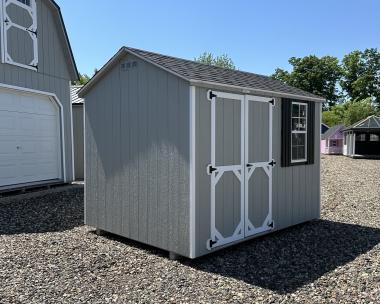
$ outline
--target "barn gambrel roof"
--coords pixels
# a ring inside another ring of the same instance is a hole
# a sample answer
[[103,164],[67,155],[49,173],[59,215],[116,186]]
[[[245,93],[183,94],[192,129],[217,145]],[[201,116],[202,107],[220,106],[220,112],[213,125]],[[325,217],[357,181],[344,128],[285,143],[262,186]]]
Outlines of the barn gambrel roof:
[[84,87],[78,94],[82,97],[87,93],[94,84],[119,60],[128,53],[137,56],[137,57],[169,72],[195,85],[200,84],[225,86],[232,89],[251,90],[259,94],[316,101],[325,102],[324,98],[285,84],[280,81],[267,76],[242,71],[223,68],[204,64],[189,60],[160,54],[142,50],[128,47],[122,47],[119,51]]
[[346,130],[343,131],[356,130],[380,130],[380,117],[378,116],[372,115],[344,129]]

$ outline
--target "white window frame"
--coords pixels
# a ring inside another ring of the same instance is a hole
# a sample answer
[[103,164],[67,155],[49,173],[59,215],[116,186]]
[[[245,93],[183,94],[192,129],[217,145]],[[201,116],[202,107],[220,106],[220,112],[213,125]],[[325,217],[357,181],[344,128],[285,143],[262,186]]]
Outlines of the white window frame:
[[[291,107],[290,115],[291,137],[290,147],[291,151],[290,150],[291,156],[291,163],[297,163],[306,162],[307,160],[307,143],[308,139],[307,135],[308,127],[308,104],[303,102],[292,102]],[[293,159],[293,134],[305,134],[305,158],[301,159]],[[306,111],[305,112],[305,116],[304,118],[306,122],[306,125],[305,130],[293,130],[293,118],[297,118],[299,119],[302,117],[298,116],[297,117],[293,116],[293,105],[296,105],[294,104],[301,106],[299,105],[305,106]]]
[[[4,63],[9,64],[36,71],[38,70],[38,47],[37,26],[37,11],[36,0],[30,0],[30,5],[25,4],[17,0],[0,0],[0,4],[1,42],[1,62]],[[7,31],[12,27],[14,27],[27,32],[30,36],[32,40],[33,44],[33,60],[29,64],[25,64],[14,61],[8,52],[8,47],[7,43],[8,38]],[[32,19],[32,23],[30,27],[26,28],[16,23],[13,23],[11,19],[7,14],[6,9],[11,3],[22,8],[29,12]],[[5,20],[8,20],[7,24],[5,24]]]

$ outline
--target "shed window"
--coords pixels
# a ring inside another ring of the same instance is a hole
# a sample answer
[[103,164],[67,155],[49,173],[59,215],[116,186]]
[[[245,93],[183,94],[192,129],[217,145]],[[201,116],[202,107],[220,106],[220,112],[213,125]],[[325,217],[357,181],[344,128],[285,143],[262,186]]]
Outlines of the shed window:
[[306,144],[307,140],[307,104],[304,103],[292,102],[292,110],[291,123],[292,127],[291,134],[292,132],[291,139],[291,162],[303,162],[307,160],[306,155],[307,148]]
[[282,166],[287,166],[309,164],[314,163],[315,116],[315,104],[312,102],[301,101],[288,99],[282,99],[282,141],[281,162]]
[[376,142],[380,141],[380,139],[379,135],[375,134],[370,134],[370,141],[375,142]]
[[356,141],[358,142],[362,142],[366,141],[366,134],[357,134],[356,137]]
[[16,1],[20,2],[25,5],[30,6],[30,0],[18,0]]

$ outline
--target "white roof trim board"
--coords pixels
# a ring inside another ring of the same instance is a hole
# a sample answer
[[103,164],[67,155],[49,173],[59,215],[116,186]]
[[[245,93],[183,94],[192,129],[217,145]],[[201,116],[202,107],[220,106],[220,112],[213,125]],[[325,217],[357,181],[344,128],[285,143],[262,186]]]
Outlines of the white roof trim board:
[[79,97],[84,97],[93,86],[121,59],[127,54],[131,54],[164,70],[180,78],[190,82],[192,85],[225,87],[234,90],[239,90],[245,93],[251,93],[273,97],[283,97],[320,102],[326,102],[324,98],[287,85],[277,80],[270,77],[246,72],[222,68],[198,63],[194,61],[163,55],[127,47],[122,47],[102,68],[78,93]]

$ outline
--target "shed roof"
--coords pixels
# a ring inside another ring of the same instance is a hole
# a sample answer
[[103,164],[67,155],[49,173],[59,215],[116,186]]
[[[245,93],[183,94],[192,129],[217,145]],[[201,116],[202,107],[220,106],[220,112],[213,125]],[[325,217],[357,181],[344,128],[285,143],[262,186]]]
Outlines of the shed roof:
[[84,100],[78,96],[78,91],[84,86],[80,85],[73,85],[75,86],[70,86],[70,92],[71,100],[72,104],[83,104]]
[[331,137],[339,131],[344,129],[344,125],[335,125],[337,126],[333,126],[329,128],[326,132],[321,135],[321,139],[324,140],[325,140]]
[[373,115],[361,120],[354,124],[344,129],[344,131],[355,130],[380,130],[380,117],[378,116]]
[[285,97],[310,100],[324,102],[324,98],[285,84],[280,81],[267,76],[236,70],[234,70],[208,65],[185,59],[164,55],[142,50],[128,47],[122,47],[119,51],[84,87],[79,94],[82,98],[91,88],[114,63],[123,56],[128,53],[136,56],[143,60],[147,61],[177,76],[194,84],[202,84],[219,85],[236,88],[251,90],[265,94],[269,94],[276,93]]

